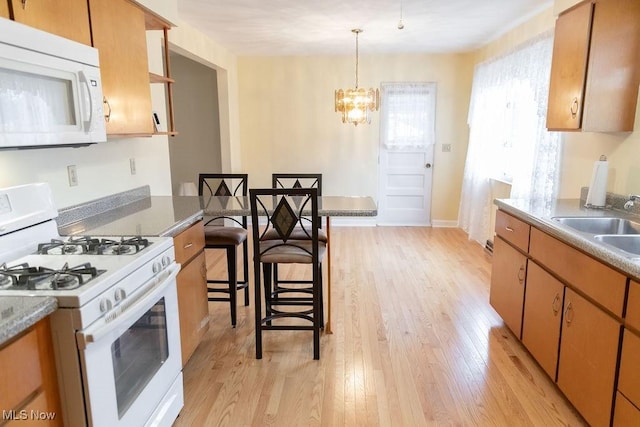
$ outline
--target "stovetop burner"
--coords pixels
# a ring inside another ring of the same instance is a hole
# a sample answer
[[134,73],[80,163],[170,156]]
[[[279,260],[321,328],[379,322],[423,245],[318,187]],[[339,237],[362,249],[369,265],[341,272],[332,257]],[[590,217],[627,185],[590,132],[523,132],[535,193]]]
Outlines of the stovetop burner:
[[119,240],[106,238],[97,238],[86,236],[79,237],[71,237],[65,240],[52,238],[50,242],[38,244],[37,254],[64,255],[79,254],[102,255],[125,255],[138,253],[150,245],[150,241],[139,236],[131,237],[123,237]]
[[107,270],[98,270],[89,263],[84,263],[70,268],[67,262],[59,269],[55,269],[44,267],[33,267],[25,263],[9,267],[5,264],[0,265],[0,289],[19,290],[64,290],[75,289],[95,278]]

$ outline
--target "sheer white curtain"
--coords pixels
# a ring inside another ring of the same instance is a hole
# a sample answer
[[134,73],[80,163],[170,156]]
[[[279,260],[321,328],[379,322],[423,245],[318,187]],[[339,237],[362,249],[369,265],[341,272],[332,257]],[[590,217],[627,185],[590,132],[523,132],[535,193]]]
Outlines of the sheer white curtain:
[[490,182],[491,178],[512,183],[511,198],[543,199],[549,202],[557,196],[561,150],[560,133],[546,131],[546,114],[553,42],[553,33],[547,33],[536,38],[510,53],[496,59],[476,65],[474,75],[468,120],[470,135],[460,205],[459,224],[469,234],[469,238],[484,243],[492,234],[490,220],[492,204],[490,192]]
[[436,83],[382,83],[382,90],[381,137],[382,146],[388,150],[423,150],[429,145],[434,143],[434,128],[428,123],[434,123],[435,107]]

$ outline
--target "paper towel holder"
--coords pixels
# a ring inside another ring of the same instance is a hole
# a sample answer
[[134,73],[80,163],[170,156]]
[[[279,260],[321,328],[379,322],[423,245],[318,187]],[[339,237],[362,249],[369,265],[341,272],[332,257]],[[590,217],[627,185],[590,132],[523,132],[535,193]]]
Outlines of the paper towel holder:
[[[605,155],[601,155],[596,163],[595,161],[593,173],[586,200],[585,207],[591,209],[605,209],[608,207],[606,203],[606,191],[608,170],[607,167],[607,158]],[[597,187],[596,191],[593,187]]]

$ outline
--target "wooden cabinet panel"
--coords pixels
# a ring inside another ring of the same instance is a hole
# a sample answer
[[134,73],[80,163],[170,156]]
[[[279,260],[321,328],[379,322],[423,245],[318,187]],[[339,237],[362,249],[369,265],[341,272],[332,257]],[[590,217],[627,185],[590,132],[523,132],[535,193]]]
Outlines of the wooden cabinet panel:
[[527,262],[527,258],[499,237],[496,237],[494,244],[494,251],[493,256],[490,295],[490,303],[515,335],[520,338],[521,332]]
[[537,229],[532,227],[529,253],[532,258],[552,271],[569,284],[583,292],[616,315],[622,317],[627,278],[620,273]]
[[204,228],[203,221],[198,221],[190,227],[174,237],[174,243],[176,259],[177,262],[183,264],[187,262],[197,254],[203,250],[205,244],[204,235]]
[[7,18],[7,19],[10,18],[9,10],[7,1],[1,0],[0,1],[0,17]]
[[565,286],[535,263],[530,261],[527,270],[526,291],[523,322],[522,341],[532,355],[552,379],[556,378],[564,291]]
[[590,27],[593,7],[589,1],[559,15],[556,21],[547,115],[547,128],[551,130],[575,130],[580,129],[582,116],[583,92],[586,75],[589,46]]
[[529,244],[530,226],[524,222],[502,211],[498,210],[496,214],[496,223],[495,228],[496,234],[520,249],[524,252],[528,252]]
[[640,337],[625,329],[623,338],[622,351],[619,374],[618,390],[624,394],[634,405],[640,406],[640,369],[637,368],[640,364]]
[[621,325],[608,315],[572,290],[567,288],[565,292],[565,299],[557,385],[590,425],[597,426],[609,425],[610,421],[620,332]]
[[[42,384],[42,380],[40,363],[38,351],[38,341],[37,332],[32,329],[30,331],[0,350],[0,384],[0,408],[17,408],[19,404],[31,394],[38,390]],[[15,369],[15,362],[19,360],[22,367],[19,369]]]
[[18,337],[0,349],[0,408],[5,411],[13,410],[19,416],[19,411],[23,409],[30,415],[32,410],[54,414],[53,419],[47,420],[18,419],[6,425],[62,426],[62,420],[53,348],[49,318],[44,318]]
[[13,18],[16,21],[87,45],[91,45],[91,34],[88,8],[86,0],[40,0],[36,1],[8,0],[12,2]]
[[591,36],[590,53],[585,92],[583,123],[583,131],[603,131],[616,132],[633,130],[640,77],[640,1],[636,0],[596,0]]
[[613,422],[613,427],[619,427],[640,426],[640,410],[629,402],[620,392],[617,392],[615,410]]
[[202,250],[201,253],[192,261],[183,267],[177,278],[177,287],[182,355],[183,366],[186,364],[200,342],[203,336],[208,329],[208,319],[209,321],[206,275],[205,254]]
[[640,283],[632,280],[631,279],[630,283],[625,319],[625,325],[629,326],[634,328],[640,332]]
[[106,126],[107,134],[113,136],[151,135],[153,131],[151,98],[146,39],[145,14],[143,10],[126,0],[89,0],[93,46],[99,49],[103,92],[108,103],[105,107],[105,114],[110,114]]
[[608,132],[628,132],[633,130],[640,78],[640,55],[638,47],[640,43],[640,3],[636,0],[595,0],[583,2],[561,14],[556,22],[547,117],[547,127],[551,130],[576,130]]

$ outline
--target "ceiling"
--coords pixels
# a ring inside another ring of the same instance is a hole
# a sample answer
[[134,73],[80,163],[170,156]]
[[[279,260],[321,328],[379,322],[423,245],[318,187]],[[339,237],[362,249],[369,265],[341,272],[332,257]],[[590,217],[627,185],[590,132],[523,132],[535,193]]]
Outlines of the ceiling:
[[[355,37],[350,29],[359,28],[364,32],[358,36],[360,53],[427,53],[460,52],[477,49],[553,4],[553,0],[178,0],[178,10],[180,18],[235,54],[242,56],[269,55],[322,55],[353,54],[355,50]],[[405,29],[398,29],[401,13]]]

